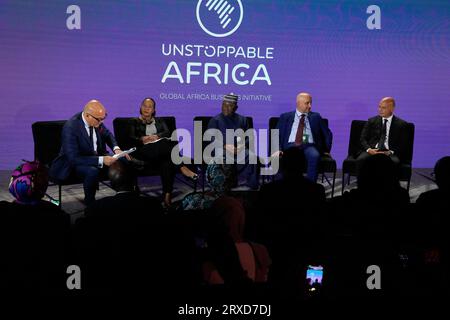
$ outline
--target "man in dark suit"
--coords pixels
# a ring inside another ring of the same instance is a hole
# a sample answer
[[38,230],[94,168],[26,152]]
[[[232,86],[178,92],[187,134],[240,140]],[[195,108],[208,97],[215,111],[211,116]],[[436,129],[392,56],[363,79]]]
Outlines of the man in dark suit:
[[357,158],[358,162],[358,167],[360,167],[362,162],[370,156],[381,153],[389,156],[395,164],[399,164],[405,157],[405,148],[408,144],[407,139],[407,122],[393,115],[395,104],[394,98],[390,97],[385,97],[380,101],[378,109],[379,115],[371,118],[370,117],[364,127],[360,137],[361,149]]
[[107,144],[116,154],[121,152],[113,135],[102,123],[107,116],[105,108],[99,101],[91,100],[85,106],[83,112],[78,113],[66,122],[63,128],[61,142],[62,146],[58,157],[53,162],[50,169],[50,176],[54,179],[62,182],[73,175],[83,178],[83,183],[85,196],[84,200],[86,205],[92,203],[95,199],[95,195],[98,183],[100,173],[117,160],[108,155],[106,149]]
[[277,125],[279,132],[280,151],[275,152],[272,156],[282,155],[283,151],[293,147],[297,147],[303,150],[307,163],[307,176],[311,181],[316,182],[318,174],[317,169],[321,154],[328,154],[331,149],[332,139],[332,134],[328,127],[324,122],[320,114],[315,112],[311,112],[312,102],[312,98],[310,94],[306,93],[301,93],[297,95],[296,104],[297,106],[296,111],[288,112],[281,115]]

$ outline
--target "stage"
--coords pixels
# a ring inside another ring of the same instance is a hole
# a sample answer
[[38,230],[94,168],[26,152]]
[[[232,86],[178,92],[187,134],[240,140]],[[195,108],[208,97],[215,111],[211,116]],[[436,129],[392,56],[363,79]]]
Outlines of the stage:
[[[79,217],[83,215],[84,207],[82,200],[84,195],[82,184],[76,185],[64,186],[62,194],[63,200],[62,208],[66,213],[70,214],[72,223]],[[415,168],[411,178],[411,184],[409,192],[411,201],[413,204],[421,193],[436,188],[436,186],[431,180],[432,169],[426,168]],[[149,195],[160,197],[162,191],[159,177],[149,177],[139,178],[139,185],[142,191]],[[13,198],[8,191],[8,185],[11,172],[6,170],[0,170],[0,200],[12,201]],[[173,199],[175,201],[180,200],[186,195],[194,191],[193,188],[182,182],[183,178],[178,175],[175,181]],[[116,194],[113,190],[101,184],[96,197],[98,199]],[[339,169],[336,175],[335,190],[334,197],[341,196],[342,185],[341,172]],[[47,192],[52,198],[57,198],[58,194],[57,186],[49,186]],[[328,199],[331,198],[331,186],[324,180],[323,184],[320,176],[318,182],[324,185]],[[345,187],[346,191],[356,187],[356,178],[352,177],[350,185]],[[245,187],[238,187],[233,189],[233,191],[241,194],[245,192]],[[196,191],[201,192],[201,187],[200,183]],[[402,186],[406,188],[406,182],[401,182]],[[251,193],[256,191],[247,191]]]

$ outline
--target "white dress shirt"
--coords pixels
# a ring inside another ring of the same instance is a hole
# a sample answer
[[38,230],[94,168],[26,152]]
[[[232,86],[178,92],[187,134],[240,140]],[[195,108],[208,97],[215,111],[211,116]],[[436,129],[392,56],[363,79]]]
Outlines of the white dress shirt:
[[289,138],[288,143],[294,143],[295,141],[298,128],[300,121],[301,115],[303,114],[305,115],[305,119],[304,134],[308,135],[308,143],[314,143],[314,139],[313,138],[311,129],[308,118],[308,114],[306,113],[301,113],[300,111],[296,110],[294,120],[290,134]]
[[[390,128],[392,121],[393,115],[389,116],[391,117],[385,118],[382,117],[382,126],[386,118],[388,120],[386,124],[386,135],[385,146],[386,150],[389,150],[389,136]],[[378,143],[377,144],[375,147],[377,149],[379,148]]]
[[146,125],[146,135],[150,136],[151,135],[155,135],[157,132],[156,123],[154,119],[153,119],[151,123],[147,124]]

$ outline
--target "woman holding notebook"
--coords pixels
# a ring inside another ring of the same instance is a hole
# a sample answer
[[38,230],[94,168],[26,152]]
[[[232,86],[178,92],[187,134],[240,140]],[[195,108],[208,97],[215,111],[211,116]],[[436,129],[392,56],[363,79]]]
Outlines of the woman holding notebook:
[[134,142],[134,146],[138,148],[131,156],[136,159],[133,162],[143,165],[154,167],[160,170],[161,179],[164,196],[164,203],[167,207],[171,205],[171,195],[173,188],[174,179],[176,171],[179,170],[185,176],[193,180],[197,180],[199,176],[184,165],[176,165],[172,162],[171,157],[172,149],[176,146],[176,142],[170,140],[171,133],[167,125],[162,119],[155,117],[155,110],[156,104],[153,98],[145,98],[142,102],[140,108],[140,116],[133,121],[130,129],[130,139]]

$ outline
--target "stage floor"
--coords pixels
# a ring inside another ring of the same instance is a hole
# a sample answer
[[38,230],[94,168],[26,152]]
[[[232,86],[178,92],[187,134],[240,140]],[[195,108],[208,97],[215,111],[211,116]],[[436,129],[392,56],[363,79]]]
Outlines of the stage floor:
[[[83,214],[84,206],[81,201],[84,197],[82,185],[64,186],[62,195],[63,201],[62,207],[64,211],[71,215],[71,220],[74,221]],[[433,169],[423,168],[413,169],[409,194],[413,203],[422,192],[435,189],[436,185],[432,181],[430,175]],[[146,177],[139,179],[139,184],[142,191],[155,196],[160,196],[162,191],[159,177]],[[0,170],[0,200],[12,201],[13,199],[8,190],[8,186],[10,178],[11,171],[4,170]],[[175,181],[173,199],[175,201],[182,199],[187,194],[193,192],[193,188],[180,181],[184,178],[179,176]],[[97,199],[102,197],[114,195],[115,194],[113,190],[101,184],[97,195]],[[339,196],[342,190],[341,183],[341,170],[337,171],[334,196]],[[58,194],[58,190],[57,186],[50,186],[46,192],[52,197],[57,198]],[[324,179],[323,185],[325,186],[328,198],[331,198],[331,187]],[[350,186],[346,186],[345,190],[349,190],[356,187],[356,178],[352,177]],[[406,183],[402,182],[402,186],[406,187]],[[201,191],[201,185],[196,189]],[[234,190],[241,190],[244,188],[238,188]],[[321,183],[320,176],[318,181]]]

